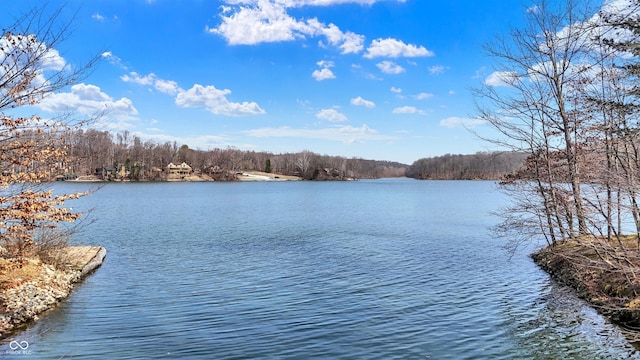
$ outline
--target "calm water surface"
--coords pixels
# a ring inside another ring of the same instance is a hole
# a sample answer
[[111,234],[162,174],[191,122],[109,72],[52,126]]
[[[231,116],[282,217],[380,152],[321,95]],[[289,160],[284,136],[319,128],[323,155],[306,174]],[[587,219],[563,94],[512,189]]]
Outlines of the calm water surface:
[[[491,182],[416,181],[403,179],[348,182],[204,183],[108,184],[91,196],[71,203],[76,211],[91,211],[94,221],[75,237],[76,244],[102,245],[109,250],[103,266],[81,284],[63,304],[34,325],[1,344],[0,357],[48,359],[155,359],[159,358],[246,359],[608,359],[639,357],[617,330],[569,292],[557,286],[523,252],[510,259],[499,241],[489,236],[488,228],[498,220],[490,214],[506,201]],[[66,192],[91,188],[90,184],[56,183],[56,189]],[[10,340],[29,342],[28,354],[13,352],[8,345]]]

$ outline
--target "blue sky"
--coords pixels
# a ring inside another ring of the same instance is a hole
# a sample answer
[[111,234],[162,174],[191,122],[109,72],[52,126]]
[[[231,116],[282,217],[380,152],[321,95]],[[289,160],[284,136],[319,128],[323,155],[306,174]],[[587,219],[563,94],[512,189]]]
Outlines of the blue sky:
[[[63,20],[75,16],[72,35],[56,49],[65,65],[76,66],[98,53],[103,57],[90,76],[74,86],[45,99],[38,109],[46,113],[72,109],[87,114],[98,109],[110,109],[94,127],[115,132],[126,130],[146,140],[173,141],[203,150],[226,147],[280,153],[307,150],[322,154],[411,163],[417,159],[449,153],[470,153],[495,149],[475,137],[462,125],[483,129],[473,118],[474,107],[469,88],[480,85],[492,72],[492,60],[486,57],[481,46],[523,22],[529,5],[527,1],[485,0],[222,0],[68,0],[63,13]],[[3,25],[41,1],[23,0],[5,4],[0,19]],[[50,1],[47,9],[56,9],[59,1]]]

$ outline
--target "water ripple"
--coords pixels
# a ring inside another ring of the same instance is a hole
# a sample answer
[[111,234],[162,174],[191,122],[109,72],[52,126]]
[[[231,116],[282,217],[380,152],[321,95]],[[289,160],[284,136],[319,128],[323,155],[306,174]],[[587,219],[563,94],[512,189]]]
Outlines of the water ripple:
[[[553,284],[524,254],[509,259],[499,244],[485,232],[495,219],[488,215],[501,201],[488,182],[415,182],[407,180],[347,183],[234,184],[146,184],[142,186],[107,186],[90,198],[82,198],[99,213],[87,241],[108,247],[109,255],[102,268],[84,282],[62,306],[15,338],[29,340],[32,358],[117,358],[140,359],[168,358],[283,359],[312,358],[417,359],[478,359],[629,358],[637,355],[615,327],[611,326],[572,294]],[[7,351],[7,343],[0,346],[0,353]]]

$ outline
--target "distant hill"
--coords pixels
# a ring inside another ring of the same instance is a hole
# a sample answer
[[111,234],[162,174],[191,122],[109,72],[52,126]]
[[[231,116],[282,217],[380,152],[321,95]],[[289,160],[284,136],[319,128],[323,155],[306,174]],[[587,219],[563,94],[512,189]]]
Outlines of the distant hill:
[[464,180],[472,180],[476,179],[485,180],[500,180],[504,175],[512,173],[522,166],[527,154],[515,152],[479,152],[471,155],[460,155],[448,154],[441,156],[420,159],[414,162],[407,170],[407,176],[416,179]]

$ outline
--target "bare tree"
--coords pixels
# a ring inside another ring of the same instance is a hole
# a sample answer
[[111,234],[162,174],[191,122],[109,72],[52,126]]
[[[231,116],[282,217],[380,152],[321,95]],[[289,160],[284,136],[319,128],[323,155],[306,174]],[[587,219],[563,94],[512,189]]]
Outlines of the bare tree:
[[46,120],[36,115],[30,116],[17,115],[26,112],[29,106],[35,105],[48,95],[78,81],[88,74],[97,57],[82,67],[68,67],[56,49],[68,34],[70,22],[61,20],[62,9],[58,9],[51,14],[46,13],[46,6],[29,11],[3,30],[0,39],[0,243],[4,256],[24,256],[34,250],[36,235],[46,230],[57,229],[57,223],[76,220],[80,215],[64,207],[64,201],[78,197],[83,194],[54,195],[52,190],[47,190],[37,186],[40,181],[50,179],[51,174],[69,160],[65,134],[74,118],[69,116]]
[[[505,184],[520,182],[521,190],[530,195],[526,202],[516,203],[515,208],[510,209],[511,214],[518,208],[525,209],[537,219],[534,224],[551,244],[565,236],[573,237],[588,233],[588,223],[582,191],[582,182],[583,165],[580,160],[584,131],[591,117],[581,110],[576,88],[582,72],[587,71],[590,64],[586,63],[589,10],[583,2],[568,0],[564,2],[553,2],[542,1],[533,11],[529,11],[527,25],[522,29],[514,29],[507,39],[500,39],[486,47],[488,53],[499,62],[492,79],[476,90],[479,117],[487,121],[502,136],[489,140],[529,154],[528,166],[516,176],[508,179]],[[522,228],[530,226],[532,222],[523,222],[520,227],[510,227],[517,232],[522,232]],[[530,199],[538,199],[533,204]]]
[[[510,238],[513,246],[542,236],[550,246],[562,241],[562,246],[552,246],[534,255],[540,265],[559,276],[561,280],[578,287],[588,301],[596,301],[603,311],[637,328],[640,324],[639,302],[640,288],[639,274],[640,262],[640,208],[638,203],[640,166],[640,124],[638,116],[640,32],[640,1],[632,1],[623,8],[609,4],[604,8],[614,9],[615,14],[602,12],[596,17],[584,3],[568,0],[554,3],[558,7],[550,7],[550,2],[543,2],[529,13],[529,27],[511,32],[510,41],[502,40],[488,46],[489,53],[499,60],[501,66],[488,83],[475,93],[479,95],[478,112],[500,135],[487,140],[528,154],[524,167],[514,174],[505,178],[503,184],[513,201],[511,206],[501,210],[502,222],[496,227],[497,233]],[[623,219],[630,219],[635,227],[623,226]],[[631,231],[634,235],[626,236],[624,231]]]
[[307,178],[309,177],[309,173],[311,162],[313,157],[313,153],[310,151],[306,150],[300,153],[299,153],[295,163],[297,168],[300,172],[300,176]]

